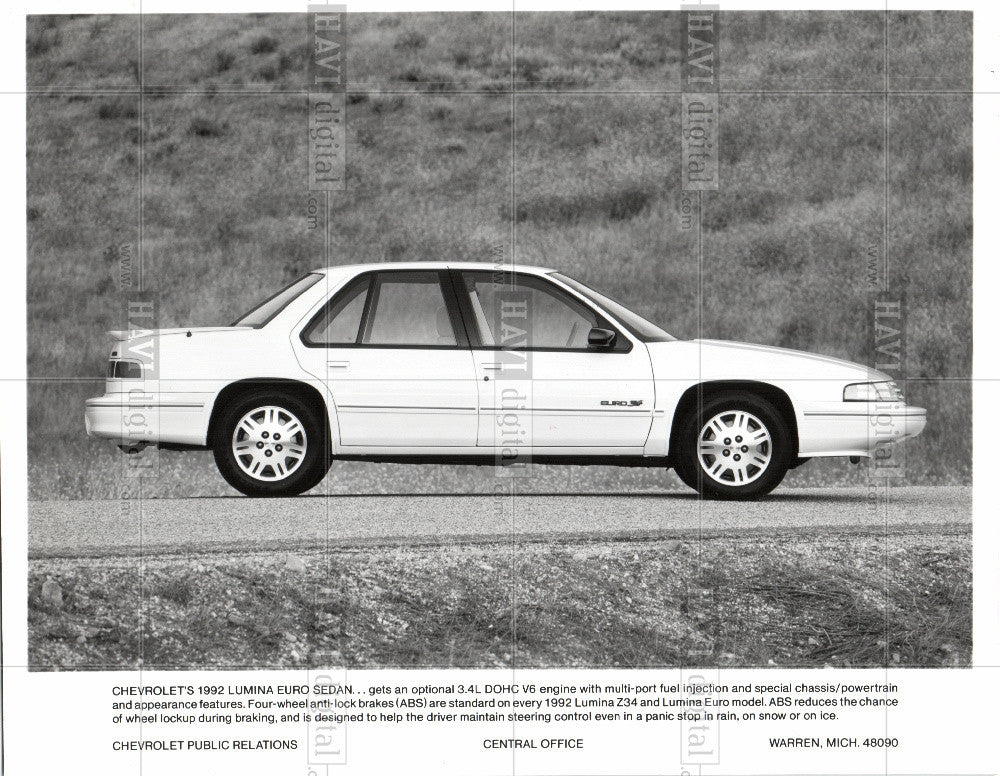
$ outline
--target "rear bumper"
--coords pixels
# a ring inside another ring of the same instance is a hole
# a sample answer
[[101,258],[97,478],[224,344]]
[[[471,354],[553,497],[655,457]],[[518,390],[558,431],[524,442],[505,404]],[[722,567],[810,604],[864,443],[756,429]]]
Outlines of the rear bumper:
[[120,445],[132,447],[153,444],[170,444],[200,446],[205,444],[208,420],[212,408],[207,396],[195,395],[169,395],[119,393],[88,399],[85,406],[85,428],[88,436],[108,439]]
[[804,410],[799,419],[800,457],[825,456],[855,456],[870,457],[881,447],[917,436],[925,429],[928,414],[924,408],[910,406],[900,403],[852,403],[844,402],[831,406],[817,407]]

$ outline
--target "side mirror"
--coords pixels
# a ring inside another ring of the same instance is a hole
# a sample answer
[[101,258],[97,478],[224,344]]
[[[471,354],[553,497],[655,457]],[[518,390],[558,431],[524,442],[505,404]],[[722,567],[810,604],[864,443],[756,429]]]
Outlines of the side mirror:
[[616,338],[616,332],[608,329],[593,327],[588,334],[588,345],[592,347],[605,348],[609,348],[613,345]]

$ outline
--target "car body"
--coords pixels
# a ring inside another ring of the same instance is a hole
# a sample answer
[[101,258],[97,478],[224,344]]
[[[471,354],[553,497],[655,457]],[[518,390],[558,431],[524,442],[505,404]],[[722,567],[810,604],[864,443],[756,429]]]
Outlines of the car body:
[[870,457],[923,430],[927,411],[907,405],[889,375],[844,360],[778,348],[711,340],[679,340],[601,294],[551,269],[471,263],[416,262],[328,267],[308,274],[262,303],[232,326],[149,330],[135,323],[115,336],[104,396],[86,401],[86,430],[135,454],[146,446],[213,449],[221,472],[238,489],[251,495],[290,495],[316,486],[336,458],[384,461],[522,464],[526,461],[673,467],[686,483],[713,497],[754,498],[774,488],[789,468],[815,457]]

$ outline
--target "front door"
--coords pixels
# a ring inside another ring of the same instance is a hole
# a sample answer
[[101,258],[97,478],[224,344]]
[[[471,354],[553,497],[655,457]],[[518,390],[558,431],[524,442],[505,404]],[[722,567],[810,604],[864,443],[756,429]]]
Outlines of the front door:
[[454,299],[450,278],[446,272],[430,271],[383,270],[364,273],[335,294],[323,309],[303,330],[301,340],[293,343],[306,370],[328,382],[336,407],[341,447],[347,453],[353,448],[405,449],[437,447],[472,447],[476,446],[478,389],[472,356]]
[[[651,427],[654,399],[652,372],[648,351],[642,342],[632,340],[595,310],[548,279],[534,275],[465,270],[456,274],[456,285],[465,314],[475,325],[469,325],[479,392],[480,415],[477,445],[504,449],[529,442],[532,448],[565,449],[568,454],[586,448],[603,451],[635,452],[644,446]],[[615,333],[614,345],[605,349],[588,345],[588,335],[594,327],[611,328]]]

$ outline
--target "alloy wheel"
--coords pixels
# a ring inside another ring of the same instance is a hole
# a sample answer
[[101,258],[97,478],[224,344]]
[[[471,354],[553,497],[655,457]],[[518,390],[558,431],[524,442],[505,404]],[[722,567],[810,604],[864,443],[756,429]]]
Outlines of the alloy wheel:
[[719,412],[703,426],[698,438],[698,460],[705,474],[718,483],[729,486],[745,485],[757,479],[764,473],[771,461],[773,449],[771,434],[761,420],[751,413],[741,410]]
[[245,414],[236,425],[232,439],[232,453],[239,467],[248,475],[257,480],[268,482],[278,481],[288,478],[299,468],[305,458],[307,447],[307,439],[304,425],[292,412],[280,406],[266,406],[253,409]]

